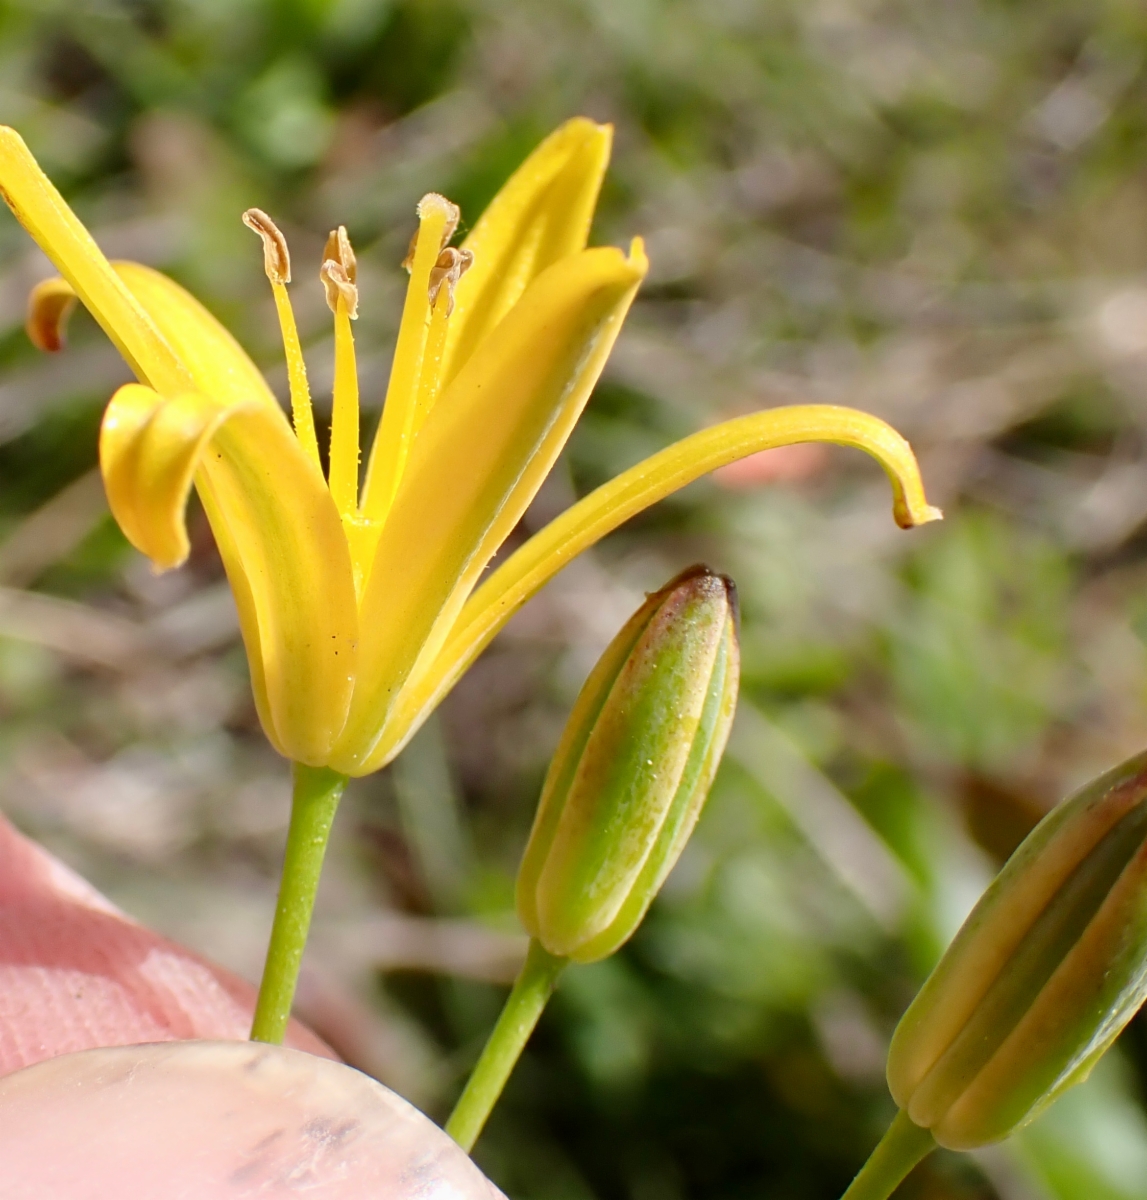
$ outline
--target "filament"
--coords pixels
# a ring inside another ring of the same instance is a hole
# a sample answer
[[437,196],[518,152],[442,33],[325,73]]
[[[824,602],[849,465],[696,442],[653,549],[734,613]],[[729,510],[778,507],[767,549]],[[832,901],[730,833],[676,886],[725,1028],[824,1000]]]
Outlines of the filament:
[[354,342],[350,322],[357,317],[358,292],[356,281],[356,260],[344,227],[340,227],[329,237],[320,274],[335,321],[335,362],[330,450],[329,488],[337,508],[345,520],[356,516],[358,507],[359,428],[359,393]]
[[279,321],[287,366],[293,425],[299,442],[308,458],[321,472],[321,466],[308,381],[294,314],[286,288],[291,278],[289,253],[285,237],[267,214],[253,207],[243,214],[243,222],[261,237],[263,243],[265,272],[271,284]]

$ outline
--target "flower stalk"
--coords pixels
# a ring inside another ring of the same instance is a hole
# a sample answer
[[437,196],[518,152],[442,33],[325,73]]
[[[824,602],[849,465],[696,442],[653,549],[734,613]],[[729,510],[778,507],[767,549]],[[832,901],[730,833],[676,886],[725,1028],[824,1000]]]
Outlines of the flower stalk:
[[902,1110],[897,1115],[877,1146],[842,1198],[842,1200],[887,1200],[907,1175],[936,1146],[931,1132],[914,1124]]
[[282,1044],[288,1025],[302,958],[310,927],[317,888],[334,818],[348,778],[328,769],[293,764],[294,792],[281,883],[270,940],[250,1036],[253,1041]]
[[536,939],[531,939],[526,959],[496,1024],[444,1129],[467,1153],[472,1149],[539,1019],[553,991],[559,976],[569,962],[567,958],[549,954]]

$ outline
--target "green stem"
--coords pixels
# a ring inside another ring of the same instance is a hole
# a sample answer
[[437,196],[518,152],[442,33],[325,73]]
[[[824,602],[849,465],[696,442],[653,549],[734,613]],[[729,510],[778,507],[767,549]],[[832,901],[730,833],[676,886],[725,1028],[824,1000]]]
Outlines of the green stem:
[[348,778],[326,768],[312,768],[297,763],[293,765],[294,789],[290,822],[277,905],[250,1037],[255,1041],[282,1044],[286,1032],[309,928],[318,884],[333,819]]
[[569,960],[551,955],[535,940],[531,940],[526,959],[505,1005],[462,1094],[444,1129],[467,1153],[471,1150],[552,993],[558,977]]
[[887,1200],[913,1167],[936,1146],[930,1131],[914,1124],[905,1112],[901,1110],[844,1195],[841,1200]]

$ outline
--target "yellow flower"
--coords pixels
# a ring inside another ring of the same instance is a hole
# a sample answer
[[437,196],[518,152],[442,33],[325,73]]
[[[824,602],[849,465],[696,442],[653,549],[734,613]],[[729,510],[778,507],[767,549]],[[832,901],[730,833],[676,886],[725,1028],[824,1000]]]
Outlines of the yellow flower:
[[109,263],[12,130],[0,127],[0,193],[62,275],[37,287],[30,301],[28,331],[40,347],[59,349],[64,321],[77,298],[91,311],[141,380],[118,390],[106,410],[101,433],[101,465],[112,510],[130,541],[162,569],[179,565],[189,552],[183,514],[192,483],[199,492],[234,591],[261,721],[277,750],[299,763],[360,776],[388,763],[510,616],[571,558],[642,509],[715,467],[765,448],[813,439],[857,446],[876,456],[892,480],[897,521],[905,527],[933,519],[911,450],[895,431],[869,415],[831,406],[796,406],[749,415],[697,433],[631,469],[574,505],[476,585],[553,465],[590,395],[648,265],[639,239],[628,252],[585,246],[609,152],[611,129],[575,118],[546,139],[507,182],[459,249],[450,246],[459,210],[440,195],[427,195],[418,206],[419,228],[406,264],[411,274],[382,419],[360,488],[357,380],[351,327],[358,305],[354,255],[343,228],[331,234],[320,273],[335,320],[336,357],[329,467],[324,479],[299,340],[287,293],[291,267],[285,241],[267,215],[252,209],[243,219],[260,235],[281,324],[291,390],[292,420],[288,421],[261,375],[230,334],[193,297],[164,275],[136,263]]

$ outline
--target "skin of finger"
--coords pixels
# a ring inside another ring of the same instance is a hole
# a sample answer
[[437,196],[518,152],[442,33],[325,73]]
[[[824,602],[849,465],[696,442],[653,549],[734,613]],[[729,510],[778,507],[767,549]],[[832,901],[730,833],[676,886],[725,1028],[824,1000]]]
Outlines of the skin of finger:
[[394,1093],[350,1067],[288,1048],[235,1042],[185,1042],[95,1050],[61,1057],[0,1079],[0,1152],[5,1200],[39,1200],[46,1196],[107,1200],[271,1200],[302,1195],[318,1200],[505,1200],[451,1138]]
[[[247,1039],[255,1001],[253,986],[129,919],[76,874],[0,817],[0,1076],[66,1053],[98,1047],[194,1038]],[[315,1054],[333,1057],[331,1050],[301,1024],[293,1021],[287,1042]]]

